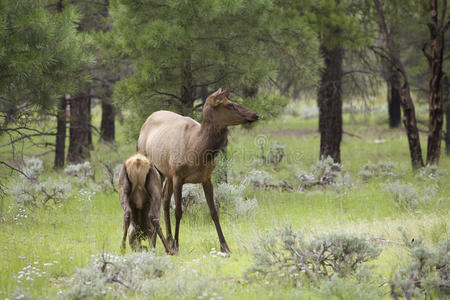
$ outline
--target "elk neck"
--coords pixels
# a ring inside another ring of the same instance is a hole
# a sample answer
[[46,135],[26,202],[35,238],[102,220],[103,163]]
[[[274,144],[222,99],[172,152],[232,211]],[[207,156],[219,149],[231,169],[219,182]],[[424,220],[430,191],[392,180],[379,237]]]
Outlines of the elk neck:
[[220,152],[224,150],[227,144],[228,130],[227,126],[220,126],[214,123],[214,121],[208,118],[205,118],[205,114],[201,124],[199,135],[199,147],[197,148],[203,159],[203,162],[206,163],[211,162]]

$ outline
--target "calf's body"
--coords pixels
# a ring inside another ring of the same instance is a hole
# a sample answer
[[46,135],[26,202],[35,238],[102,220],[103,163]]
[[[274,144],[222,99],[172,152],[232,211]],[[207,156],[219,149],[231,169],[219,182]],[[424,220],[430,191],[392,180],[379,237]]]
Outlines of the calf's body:
[[159,173],[147,157],[140,154],[135,154],[126,161],[121,170],[119,176],[119,197],[121,205],[124,211],[123,238],[122,237],[121,248],[122,252],[125,250],[127,234],[129,233],[129,242],[130,246],[133,250],[137,250],[141,248],[141,241],[142,237],[148,238],[149,244],[154,247],[156,242],[156,234],[159,235],[167,253],[172,253],[162,233],[160,226],[161,188],[161,177]]

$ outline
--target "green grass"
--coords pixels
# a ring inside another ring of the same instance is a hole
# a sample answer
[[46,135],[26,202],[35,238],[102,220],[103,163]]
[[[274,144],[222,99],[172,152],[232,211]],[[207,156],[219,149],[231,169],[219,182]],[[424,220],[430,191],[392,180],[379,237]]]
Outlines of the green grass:
[[[344,135],[341,149],[343,165],[355,182],[355,187],[347,192],[339,193],[329,189],[299,193],[246,189],[245,195],[258,198],[258,209],[254,215],[241,217],[221,215],[221,223],[226,238],[233,254],[217,267],[209,253],[212,248],[218,248],[218,239],[206,205],[183,216],[180,234],[180,253],[170,258],[176,265],[187,266],[196,264],[192,259],[213,264],[216,268],[208,275],[219,278],[227,278],[226,283],[221,285],[221,293],[225,298],[258,299],[263,298],[280,299],[304,297],[318,298],[318,294],[312,289],[296,289],[288,285],[274,286],[263,282],[246,282],[241,273],[252,264],[251,248],[264,232],[289,223],[297,230],[303,231],[307,237],[327,232],[348,232],[363,234],[382,239],[383,252],[373,264],[377,273],[388,278],[395,267],[406,258],[406,249],[399,245],[401,237],[398,227],[403,227],[411,237],[421,237],[430,246],[449,236],[449,215],[450,173],[443,179],[435,198],[442,200],[420,205],[416,211],[399,209],[384,188],[384,180],[375,179],[363,184],[358,178],[358,172],[366,162],[393,161],[404,175],[402,180],[413,184],[418,191],[422,191],[426,183],[419,181],[411,171],[407,141],[402,129],[389,130],[384,115],[344,115],[345,131],[360,137]],[[21,218],[21,226],[13,219],[15,211],[7,209],[14,201],[14,195],[8,195],[3,204],[3,215],[0,224],[0,298],[6,298],[18,288],[30,294],[34,298],[56,298],[58,291],[68,288],[68,280],[78,268],[88,266],[91,256],[105,251],[119,256],[119,244],[121,239],[122,213],[117,194],[99,191],[88,201],[80,194],[56,208],[28,210],[27,218]],[[229,141],[228,153],[236,182],[254,168],[253,160],[261,154],[258,143],[261,139],[268,145],[275,141],[286,144],[286,156],[280,165],[260,167],[272,175],[275,180],[285,180],[293,184],[294,174],[301,170],[307,170],[317,161],[320,139],[316,129],[317,119],[302,120],[292,117],[285,120],[262,121],[250,131],[239,128],[233,129]],[[97,144],[92,156],[97,176],[101,176],[101,168],[96,162],[107,155],[125,158],[134,152],[134,144],[129,142],[123,128],[118,126],[118,154],[112,149]],[[33,272],[31,280],[26,280],[26,275],[18,281],[19,271],[30,264],[39,269],[40,277]],[[311,133],[299,136],[287,136],[279,132],[294,129],[311,129]],[[450,158],[443,155],[439,166],[445,170],[450,170]],[[45,164],[50,169],[52,156],[44,156]],[[157,255],[165,255],[159,241],[156,250]],[[29,148],[29,155],[43,150]],[[426,145],[422,134],[422,148]],[[97,113],[94,122],[99,122]],[[141,295],[128,295],[137,298]]]

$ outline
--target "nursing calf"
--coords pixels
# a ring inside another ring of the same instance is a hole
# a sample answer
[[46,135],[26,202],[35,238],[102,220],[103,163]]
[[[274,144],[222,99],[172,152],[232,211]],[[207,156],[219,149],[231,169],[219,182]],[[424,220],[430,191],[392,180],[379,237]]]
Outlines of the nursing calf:
[[148,158],[140,154],[136,154],[126,160],[121,170],[119,176],[119,197],[121,205],[124,211],[123,238],[121,244],[121,251],[125,252],[127,233],[129,236],[129,242],[130,246],[134,251],[142,249],[141,242],[141,238],[147,238],[150,246],[155,247],[156,241],[156,234],[158,234],[164,246],[167,253],[172,254],[172,251],[163,235],[160,225],[161,189],[161,177],[159,173]]

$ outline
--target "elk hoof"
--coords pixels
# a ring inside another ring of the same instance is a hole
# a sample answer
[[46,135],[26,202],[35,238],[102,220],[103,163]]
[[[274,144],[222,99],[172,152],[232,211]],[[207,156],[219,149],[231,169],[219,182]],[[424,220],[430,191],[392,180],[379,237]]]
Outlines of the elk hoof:
[[232,253],[227,244],[225,243],[223,243],[223,245],[222,243],[220,247],[221,251],[221,252],[229,254]]
[[177,240],[173,240],[171,244],[171,249],[175,254],[178,253],[179,249],[178,241]]
[[178,252],[173,249],[169,249],[166,251],[168,255],[173,256],[177,254],[177,253]]

